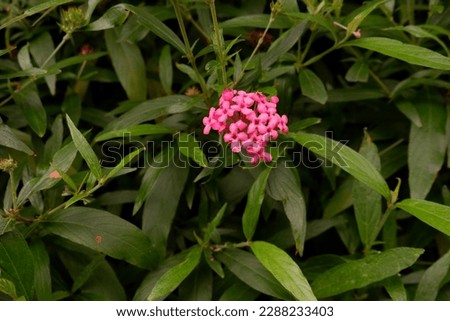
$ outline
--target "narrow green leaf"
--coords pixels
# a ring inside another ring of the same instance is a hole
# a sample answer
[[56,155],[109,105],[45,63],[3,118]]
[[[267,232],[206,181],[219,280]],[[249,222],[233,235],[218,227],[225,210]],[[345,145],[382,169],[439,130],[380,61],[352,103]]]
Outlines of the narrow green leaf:
[[108,9],[100,18],[86,26],[84,30],[89,31],[96,31],[105,30],[121,26],[126,20],[128,16],[129,11],[120,5],[116,5]]
[[366,62],[359,60],[353,64],[347,72],[345,76],[345,79],[350,82],[367,82],[369,78],[369,67]]
[[15,286],[18,296],[25,296],[26,300],[31,300],[33,297],[34,275],[34,270],[33,257],[26,241],[21,234],[14,232],[8,232],[0,236],[0,269],[3,277],[13,282]]
[[3,54],[4,55],[16,49],[18,47],[10,47],[12,48],[0,49],[0,58]]
[[437,203],[424,200],[416,199],[405,199],[397,204],[397,207],[413,215],[425,223],[446,234],[450,236],[450,207]]
[[[40,36],[34,39],[30,42],[30,46],[29,48],[31,55],[39,66],[41,67],[47,60],[52,54],[55,49],[54,45],[53,40],[49,32],[43,32]],[[56,75],[52,74],[54,75],[49,75],[44,78],[46,82],[50,92],[53,97],[56,93]],[[55,58],[53,57],[48,61],[48,65],[55,64]]]
[[227,203],[225,203],[220,209],[217,213],[213,220],[209,223],[205,229],[203,238],[203,242],[207,243],[208,242],[209,242],[213,233],[221,222],[222,219],[224,214],[227,207]]
[[440,38],[430,32],[427,31],[423,28],[419,26],[415,25],[408,25],[406,26],[398,26],[386,28],[384,30],[388,31],[389,30],[393,30],[404,31],[410,34],[415,37],[420,38],[429,38],[434,40],[435,41],[448,53],[448,51],[447,47],[443,41],[439,39]]
[[[360,237],[363,244],[367,246],[371,246],[371,243],[374,239],[378,223],[381,217],[382,210],[381,205],[381,196],[375,191],[359,181],[354,181],[353,183],[352,194],[355,216]],[[376,170],[380,170],[381,165],[377,147],[372,141],[368,133],[365,133],[363,141],[359,151],[359,153],[367,159],[373,165]]]
[[33,258],[34,272],[34,287],[35,291],[36,299],[42,301],[47,301],[52,299],[52,280],[50,270],[50,261],[48,251],[44,243],[41,239],[37,239],[30,244],[30,250]]
[[37,78],[50,73],[47,70],[39,68],[32,67],[24,70],[11,72],[12,73],[2,73],[0,76],[0,80],[16,78],[27,77],[35,77]]
[[73,2],[73,0],[49,0],[32,7],[32,8],[27,9],[24,13],[26,16],[30,16],[40,12],[44,11],[53,7],[56,7],[66,3]]
[[173,220],[177,212],[178,205],[188,177],[189,171],[189,167],[185,164],[178,164],[171,161],[162,171],[159,175],[145,202],[142,219],[142,229],[147,234],[151,241],[161,253],[165,253],[167,246],[168,237],[172,227]]
[[432,50],[414,45],[406,44],[394,39],[379,37],[368,37],[350,41],[344,44],[344,46],[355,46],[378,52],[385,55],[404,61],[408,63],[441,70],[450,70],[450,58],[444,56]]
[[289,255],[274,245],[262,241],[252,242],[251,248],[257,258],[272,274],[283,286],[285,288],[298,300],[314,301],[316,299],[307,280],[304,276],[298,265],[295,263]]
[[420,117],[419,113],[415,105],[412,101],[408,100],[400,100],[395,103],[397,108],[417,127],[422,127],[422,121]]
[[172,93],[173,75],[173,70],[171,50],[169,45],[165,45],[162,50],[159,59],[159,76],[161,84],[166,94],[169,95]]
[[85,207],[71,207],[53,214],[45,221],[41,223],[47,232],[58,235],[73,242],[110,256],[114,258],[122,260],[143,268],[152,268],[159,262],[160,258],[154,246],[144,233],[134,225],[123,219],[106,211]]
[[328,99],[328,95],[324,85],[320,78],[316,74],[310,70],[305,68],[301,68],[299,72],[299,81],[301,90],[303,95],[312,99],[322,104],[326,103]]
[[359,181],[363,183],[383,196],[388,200],[391,198],[389,187],[381,175],[365,157],[345,145],[333,140],[319,135],[302,132],[288,135],[293,138],[293,139],[316,154],[327,159],[347,172]]
[[386,290],[392,299],[392,300],[397,301],[407,301],[407,293],[405,288],[399,275],[395,275],[383,280],[383,284]]
[[200,80],[195,72],[193,68],[188,65],[179,63],[176,63],[176,67],[182,72],[189,76],[194,82],[199,83],[200,81]]
[[156,183],[159,176],[168,164],[173,161],[173,154],[171,149],[166,149],[154,157],[154,162],[147,168],[143,177],[141,183],[138,193],[134,203],[133,214],[134,215],[138,212],[151,192],[153,188]]
[[[49,166],[46,172],[42,176],[29,180],[22,188],[18,196],[18,206],[22,206],[23,204],[32,194],[41,190],[48,189],[52,187],[58,183],[60,179],[52,178],[52,174],[55,170],[53,166]],[[53,157],[52,164],[60,170],[66,172],[70,167],[76,156],[77,152],[75,145],[71,142],[55,153]]]
[[176,289],[185,278],[193,271],[195,267],[199,264],[202,252],[202,247],[194,246],[187,255],[185,260],[179,264],[173,267],[163,274],[159,280],[156,283],[152,291],[148,297],[148,300],[156,300],[166,295]]
[[324,218],[331,218],[347,209],[348,208],[353,205],[353,201],[352,194],[354,180],[350,177],[341,183],[327,202],[324,211]]
[[128,165],[132,160],[136,157],[144,150],[145,150],[145,147],[144,147],[130,153],[124,157],[122,159],[115,167],[108,172],[107,173],[104,179],[105,181],[112,178]]
[[128,127],[146,122],[170,114],[180,113],[188,110],[194,106],[195,100],[194,98],[183,95],[171,95],[145,101],[125,113],[115,121],[111,122],[105,127],[105,131],[109,131],[115,129],[127,128]]
[[14,300],[15,300],[19,297],[17,297],[16,289],[14,283],[9,280],[4,278],[0,278],[0,293],[3,293],[9,296]]
[[426,270],[421,279],[418,285],[415,296],[414,300],[419,301],[432,301],[436,300],[439,290],[442,285],[442,282],[447,275],[449,271],[450,267],[450,251],[435,262]]
[[35,84],[32,84],[18,92],[15,92],[13,95],[14,99],[19,107],[21,108],[22,112],[33,131],[41,137],[43,137],[46,131],[47,127],[47,115],[42,103]]
[[113,29],[105,30],[105,39],[107,48],[110,55],[113,66],[121,84],[130,100],[144,100],[147,96],[147,83],[145,62],[139,47],[135,44],[123,41],[121,42],[118,40],[120,35],[119,30]]
[[142,7],[137,7],[127,4],[120,4],[134,13],[138,18],[139,22],[153,33],[171,45],[182,53],[185,54],[185,47],[183,43],[179,38],[172,30],[156,17]]
[[445,125],[446,117],[446,111],[440,102],[429,99],[425,100],[420,100],[415,102],[415,106],[420,117],[422,126],[418,128],[413,122],[411,126],[408,149],[408,162],[409,174],[408,179],[411,198],[420,199],[424,199],[429,192],[436,178],[438,172],[441,168],[445,159],[446,143]]
[[322,118],[312,117],[311,118],[307,118],[293,123],[289,124],[289,130],[292,132],[296,132],[301,130],[312,126],[317,124],[321,123]]
[[21,141],[19,137],[18,138],[11,129],[11,128],[4,124],[0,124],[0,145],[15,149],[16,150],[21,151],[29,155],[33,155],[34,153],[26,144]]
[[377,1],[372,1],[365,3],[353,12],[348,15],[348,17],[352,20],[348,23],[347,28],[347,36],[349,36],[358,29],[359,26],[371,12],[389,0],[379,0]]
[[252,185],[249,192],[246,206],[243,215],[242,219],[242,223],[244,234],[248,241],[252,239],[256,229],[262,204],[264,199],[267,182],[270,172],[271,168],[268,167],[260,173],[258,177]]
[[410,248],[404,247],[399,247],[375,254],[372,254],[362,259],[356,260],[341,264],[319,275],[311,284],[313,291],[318,298],[327,298],[354,289],[361,288],[375,282],[380,281],[388,277],[395,275],[404,269],[410,267],[424,251],[423,249]]
[[277,62],[282,55],[286,53],[296,44],[303,33],[306,29],[307,24],[305,22],[298,24],[282,34],[271,46],[267,52],[263,55],[261,61],[261,65],[263,69],[267,69],[276,62]]
[[104,255],[102,254],[97,254],[83,269],[77,276],[74,280],[72,285],[71,292],[74,293],[83,287],[88,280],[93,274],[93,273],[99,266],[103,261],[104,263]]
[[97,52],[90,54],[83,55],[79,55],[63,59],[56,62],[55,64],[51,65],[47,68],[49,74],[50,73],[56,73],[61,69],[74,65],[79,64],[85,61],[94,60],[104,56],[107,55],[107,52],[101,51],[102,52]]
[[66,115],[66,118],[72,138],[76,148],[80,153],[83,158],[86,162],[92,173],[99,181],[102,176],[102,170],[98,159],[95,153],[92,148],[89,144],[86,139],[77,128],[72,121],[68,115]]
[[291,301],[293,298],[292,294],[283,287],[280,284],[268,270],[257,260],[255,256],[245,251],[236,249],[228,249],[214,255],[227,267],[227,268],[243,282],[260,292],[273,297],[284,300]]
[[188,134],[183,132],[178,134],[178,141],[179,151],[184,155],[192,159],[199,165],[203,167],[208,167],[208,161],[205,155],[201,149],[198,142],[195,139],[195,135],[192,133]]
[[284,211],[289,221],[291,228],[293,238],[294,238],[296,250],[302,255],[303,254],[307,223],[306,222],[306,207],[300,184],[299,178],[296,172],[292,168],[288,168],[285,162],[281,161],[277,163],[277,167],[272,169],[268,180],[267,193],[274,199],[282,202]]
[[[232,18],[224,21],[218,25],[225,30],[244,27],[248,27],[259,28],[263,29],[267,27],[270,18],[270,14],[254,14],[250,15],[244,15]],[[275,20],[271,25],[271,28],[276,29],[286,29],[292,27],[293,24],[292,21],[283,15],[278,15]]]

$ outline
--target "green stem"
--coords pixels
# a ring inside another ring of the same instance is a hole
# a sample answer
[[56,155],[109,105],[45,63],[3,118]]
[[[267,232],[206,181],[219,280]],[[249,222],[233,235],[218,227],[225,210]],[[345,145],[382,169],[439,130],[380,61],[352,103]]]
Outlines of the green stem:
[[369,74],[381,88],[388,98],[389,97],[391,96],[391,92],[390,90],[384,83],[373,71],[369,69]]
[[17,209],[18,207],[17,200],[17,196],[14,175],[13,171],[9,171],[10,177],[10,187],[11,191],[12,203],[13,209]]
[[316,33],[314,31],[309,38],[304,50],[299,59],[300,63],[306,58],[307,53],[308,53],[315,38]]
[[375,231],[372,236],[369,243],[365,246],[364,253],[367,254],[369,250],[370,250],[377,238],[383,227],[390,215],[395,206],[394,204],[389,204],[386,210],[383,214],[379,221]]
[[199,71],[196,64],[194,55],[191,48],[187,34],[182,14],[180,10],[180,5],[178,0],[172,0],[172,5],[174,9],[178,23],[182,36],[185,47],[185,51],[186,57],[189,61],[198,79],[202,91],[208,98],[208,91],[206,83],[203,77]]
[[218,22],[216,9],[215,4],[215,0],[207,0],[210,10],[213,26],[213,28],[217,44],[217,49],[216,54],[219,61],[220,67],[221,65],[222,81],[222,85],[225,86],[227,85],[226,66],[226,56],[224,53],[223,35],[220,32],[220,28]]
[[45,61],[41,66],[41,68],[45,68],[50,61],[63,46],[65,43],[71,39],[71,35],[70,33],[66,33],[62,40],[54,50]]
[[271,14],[269,20],[269,21],[262,35],[258,40],[257,44],[254,49],[250,56],[247,60],[246,63],[237,77],[234,83],[233,82],[233,87],[235,87],[243,77],[245,73],[245,71],[256,54],[263,42],[266,36],[268,31],[272,24],[275,19],[275,15]]

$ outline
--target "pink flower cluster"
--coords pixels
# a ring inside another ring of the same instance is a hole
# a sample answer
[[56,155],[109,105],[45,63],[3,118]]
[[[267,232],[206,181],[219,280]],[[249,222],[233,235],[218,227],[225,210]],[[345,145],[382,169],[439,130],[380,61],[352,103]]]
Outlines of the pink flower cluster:
[[229,89],[225,89],[220,97],[218,109],[211,107],[209,115],[203,118],[204,130],[204,134],[208,135],[212,129],[223,135],[225,143],[229,143],[232,151],[238,153],[244,150],[251,157],[251,164],[257,164],[261,158],[265,162],[270,162],[272,159],[272,155],[264,150],[272,138],[274,141],[278,136],[278,132],[287,133],[288,129],[287,124],[288,120],[286,115],[280,116],[277,112],[278,97],[273,96],[268,100],[266,96],[258,92],[254,93]]

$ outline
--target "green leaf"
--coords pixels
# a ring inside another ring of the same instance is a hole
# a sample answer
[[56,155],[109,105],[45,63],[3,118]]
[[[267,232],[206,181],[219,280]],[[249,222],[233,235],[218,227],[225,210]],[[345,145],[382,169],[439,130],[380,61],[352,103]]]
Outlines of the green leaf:
[[0,293],[3,293],[9,296],[14,300],[15,300],[19,297],[17,297],[16,289],[14,283],[9,280],[4,278],[0,278]]
[[[218,25],[225,30],[244,27],[262,28],[263,29],[267,27],[270,18],[270,14],[254,14],[250,15],[244,15],[232,18],[224,21]],[[276,29],[285,29],[290,28],[293,24],[291,20],[286,17],[282,15],[278,15],[274,21],[271,25],[271,28]]]
[[345,76],[345,79],[350,82],[367,82],[369,78],[369,67],[365,61],[358,60],[353,64],[347,72]]
[[173,75],[173,70],[171,50],[169,45],[165,45],[162,50],[159,59],[159,76],[161,84],[166,94],[169,95],[172,93]]
[[80,153],[83,158],[86,162],[93,175],[99,180],[101,179],[102,175],[102,170],[98,159],[95,153],[92,148],[89,144],[86,139],[77,128],[72,121],[68,115],[66,115],[66,118],[71,135],[76,148]]
[[350,41],[344,44],[344,46],[355,46],[378,52],[385,55],[413,64],[440,70],[450,70],[450,58],[444,56],[436,52],[426,48],[403,43],[397,40],[381,37],[368,37]]
[[136,150],[130,153],[124,157],[122,159],[115,167],[108,172],[107,173],[104,179],[105,181],[111,178],[112,178],[128,165],[132,160],[136,157],[144,150],[145,150],[145,146],[141,148]]
[[395,275],[388,278],[383,281],[383,284],[386,290],[392,299],[392,300],[397,301],[407,301],[407,293],[405,288],[399,275]]
[[274,277],[255,257],[255,256],[242,250],[234,249],[227,249],[214,255],[223,263],[224,263],[227,268],[243,282],[260,292],[273,297],[284,300],[291,301],[293,297]]
[[405,199],[397,204],[397,207],[411,214],[425,223],[446,234],[450,236],[450,207],[437,203],[424,200],[416,199]]
[[108,9],[100,18],[86,26],[84,30],[89,31],[96,31],[105,30],[117,27],[122,25],[126,20],[128,16],[129,11],[119,4]]
[[319,77],[315,73],[308,69],[302,68],[299,72],[299,81],[301,90],[303,95],[310,98],[315,101],[319,102],[320,104],[324,104],[327,102],[328,96],[327,92],[323,83]]
[[249,190],[247,202],[243,215],[242,219],[242,223],[244,234],[248,241],[252,239],[256,229],[262,204],[264,199],[266,186],[267,182],[270,172],[271,168],[268,167],[262,171]]
[[134,203],[133,214],[134,215],[138,212],[150,194],[153,188],[156,183],[159,176],[162,172],[167,164],[173,161],[173,153],[171,153],[171,149],[166,149],[159,154],[154,157],[154,162],[147,168],[145,173],[142,179],[138,194]]
[[14,99],[20,108],[28,123],[35,133],[41,137],[43,137],[46,131],[47,125],[47,115],[42,103],[35,84],[33,84],[13,94]]
[[21,141],[19,137],[11,130],[11,128],[4,124],[0,124],[0,145],[8,147],[16,150],[21,151],[29,155],[33,155],[34,153],[26,144]]
[[93,257],[93,258],[74,279],[71,291],[73,293],[77,291],[82,288],[85,284],[102,262],[104,262],[104,255],[102,254],[97,254],[97,255]]
[[429,99],[424,101],[420,100],[415,102],[415,106],[420,116],[422,127],[417,127],[413,122],[411,126],[408,149],[408,162],[409,174],[408,179],[411,198],[420,199],[424,199],[429,192],[436,178],[438,172],[441,168],[445,159],[446,143],[445,125],[446,117],[446,111],[440,102]]
[[396,107],[417,127],[422,127],[422,121],[420,117],[419,113],[415,105],[412,101],[408,100],[401,100],[396,102]]
[[187,255],[185,260],[179,264],[173,267],[163,274],[159,280],[156,283],[152,291],[148,297],[148,300],[156,300],[170,293],[177,288],[184,279],[193,271],[195,267],[199,264],[202,252],[202,248],[197,246],[193,246]]
[[170,114],[180,113],[188,110],[195,104],[195,99],[184,95],[171,95],[145,101],[139,104],[138,105],[122,115],[116,120],[108,124],[105,128],[105,132],[115,129],[125,128],[158,118]]
[[204,233],[203,241],[204,243],[208,243],[210,241],[211,237],[218,226],[220,224],[224,214],[227,207],[227,203],[225,203],[220,209],[217,213],[213,220],[206,226]]
[[340,184],[326,204],[324,211],[324,218],[331,218],[353,205],[353,201],[352,194],[354,180],[350,177],[349,177]]
[[283,286],[285,288],[298,300],[314,301],[316,299],[307,280],[304,276],[298,265],[295,263],[289,255],[274,245],[261,241],[251,243],[251,249],[257,258],[272,274]]
[[310,117],[312,118],[308,118],[298,121],[289,124],[289,130],[292,132],[300,131],[301,130],[312,126],[317,124],[321,123],[322,119],[320,118],[314,117]]
[[113,66],[121,84],[130,100],[144,100],[147,96],[147,83],[145,62],[139,47],[135,44],[123,41],[119,41],[120,32],[116,29],[110,29],[105,31],[105,39],[107,48],[110,55]]
[[[32,194],[41,190],[48,189],[52,187],[58,183],[59,179],[51,178],[51,173],[55,171],[54,167],[49,166],[46,172],[42,176],[29,180],[23,187],[20,191],[17,202],[18,202],[18,206],[22,206],[23,204]],[[66,172],[70,167],[76,156],[77,152],[75,145],[71,142],[55,153],[53,157],[52,164],[61,171]]]
[[144,233],[134,225],[123,219],[106,211],[85,207],[71,207],[53,214],[45,221],[41,223],[47,232],[58,235],[71,241],[89,248],[106,254],[114,258],[125,261],[143,268],[152,268],[159,262],[160,258],[154,246]]
[[185,47],[183,43],[175,33],[155,16],[150,13],[149,11],[142,7],[137,7],[127,4],[120,4],[129,10],[136,14],[140,23],[147,28],[153,33],[165,41],[184,54],[185,52]]
[[[39,66],[40,67],[44,66],[43,65],[52,54],[55,49],[54,45],[53,40],[49,32],[43,32],[40,36],[34,39],[30,42],[30,46],[29,48],[31,55]],[[50,92],[53,97],[56,93],[56,75],[47,75],[45,79]],[[55,64],[55,59],[53,56],[47,63],[47,65]]]
[[35,291],[36,299],[42,301],[48,301],[52,299],[52,280],[50,270],[50,261],[48,252],[46,247],[44,243],[41,239],[37,239],[30,244],[30,250],[33,258],[34,272],[34,287]]
[[301,37],[303,33],[306,29],[307,23],[300,23],[290,29],[282,34],[271,46],[267,52],[262,56],[261,63],[263,69],[267,69],[276,62],[278,61],[281,56],[289,51],[294,45],[298,43],[299,38]]
[[371,12],[389,0],[379,0],[377,1],[372,1],[365,3],[353,12],[348,15],[348,17],[352,20],[348,23],[347,27],[347,30],[346,35],[349,36],[358,29],[359,26]]
[[50,73],[55,73],[60,70],[58,69],[66,68],[66,67],[74,65],[79,64],[85,61],[94,60],[104,56],[108,53],[103,51],[101,52],[96,52],[91,54],[81,55],[70,57],[57,61],[55,64],[51,65],[47,68],[49,74]]
[[[374,239],[378,224],[381,217],[382,208],[381,207],[381,197],[378,193],[362,183],[358,181],[353,182],[352,195],[356,220],[360,237],[363,244],[367,246],[371,246],[371,243]],[[377,147],[372,141],[368,133],[365,133],[363,141],[359,151],[359,153],[369,160],[376,170],[380,170],[381,165]]]
[[50,1],[45,1],[45,2],[32,7],[32,8],[27,9],[24,13],[26,16],[30,16],[48,9],[59,6],[66,3],[73,2],[73,0],[48,0]]
[[151,241],[161,253],[165,253],[167,246],[167,241],[172,227],[172,223],[177,211],[178,205],[188,177],[189,171],[189,167],[185,164],[178,164],[171,161],[163,170],[159,175],[145,202],[142,219],[142,229],[147,234]]
[[188,65],[179,63],[176,63],[176,67],[182,72],[189,76],[191,80],[192,80],[196,83],[198,83],[201,81],[198,77],[193,68]]
[[267,193],[274,199],[282,202],[284,211],[289,221],[292,233],[295,243],[296,250],[302,255],[303,254],[307,223],[306,222],[306,207],[303,195],[301,190],[299,178],[296,172],[292,168],[288,168],[286,163],[282,161],[277,163],[277,167],[272,170],[268,180]]
[[319,135],[302,132],[288,135],[293,138],[293,139],[316,154],[330,161],[347,172],[359,181],[363,183],[383,196],[389,201],[391,197],[389,187],[381,175],[365,157],[345,145],[333,140]]
[[318,298],[327,298],[354,289],[361,288],[368,285],[382,280],[388,277],[395,275],[404,269],[410,267],[424,251],[423,249],[410,248],[404,247],[399,247],[382,252],[370,255],[362,259],[356,260],[341,264],[324,272],[317,277],[311,284],[313,291]]
[[18,296],[25,296],[26,300],[31,300],[33,298],[34,270],[33,257],[26,241],[21,234],[14,232],[8,232],[0,236],[0,270],[2,273],[2,277],[6,278],[14,283]]
[[450,250],[448,252],[431,265],[425,272],[422,277],[419,283],[416,291],[414,301],[432,301],[436,300],[440,288],[444,279],[447,275],[450,268]]
[[199,143],[195,139],[195,135],[192,133],[188,134],[183,132],[178,134],[178,143],[179,151],[184,155],[193,160],[202,167],[208,167],[208,161],[205,155],[199,145]]

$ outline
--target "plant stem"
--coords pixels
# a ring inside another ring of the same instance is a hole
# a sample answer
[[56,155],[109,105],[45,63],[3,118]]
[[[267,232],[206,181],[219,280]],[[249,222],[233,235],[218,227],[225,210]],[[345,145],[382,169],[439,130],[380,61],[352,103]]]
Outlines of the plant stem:
[[[215,0],[207,0],[210,9],[213,26],[214,33],[215,35],[217,48],[216,53],[219,63],[221,67],[222,81],[222,85],[225,86],[227,85],[226,66],[226,55],[224,54],[224,50],[223,37],[220,31],[215,4]],[[214,40],[213,43],[214,46]]]
[[375,231],[372,236],[370,241],[366,246],[363,253],[367,254],[369,250],[370,250],[377,238],[383,227],[390,215],[392,211],[395,207],[395,204],[389,204],[386,210],[381,217],[379,221]]
[[45,68],[50,61],[62,47],[65,43],[71,39],[71,35],[70,33],[66,33],[62,40],[54,50],[45,61],[41,66],[41,68]]
[[275,17],[273,13],[271,13],[268,24],[267,25],[262,35],[258,40],[257,44],[254,49],[250,56],[247,60],[246,63],[239,74],[235,81],[233,85],[233,87],[235,87],[243,77],[245,73],[245,71],[259,49],[263,42],[265,38],[270,27],[275,19]]
[[178,0],[171,0],[176,16],[178,23],[182,36],[185,47],[185,53],[186,57],[191,65],[196,75],[202,91],[207,97],[209,97],[208,92],[207,86],[205,81],[198,69],[195,61],[195,57],[192,51],[187,34],[182,14],[180,10],[180,5]]

